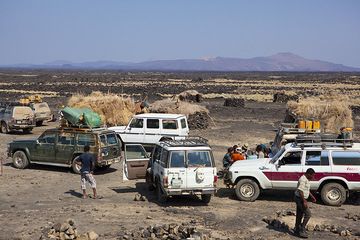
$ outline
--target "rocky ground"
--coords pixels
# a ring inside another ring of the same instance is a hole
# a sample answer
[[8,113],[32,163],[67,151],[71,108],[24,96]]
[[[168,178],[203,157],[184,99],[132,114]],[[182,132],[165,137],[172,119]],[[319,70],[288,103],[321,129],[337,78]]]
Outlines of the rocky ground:
[[[98,239],[145,239],[153,237],[175,239],[189,237],[196,239],[296,239],[291,232],[295,220],[292,213],[295,209],[292,191],[266,191],[261,194],[259,199],[254,202],[242,202],[237,200],[232,189],[228,189],[219,181],[218,192],[207,207],[199,199],[192,197],[172,198],[165,206],[157,203],[153,192],[149,191],[143,180],[123,182],[121,164],[116,164],[105,171],[96,171],[95,176],[102,199],[81,199],[80,177],[65,168],[42,166],[32,166],[24,171],[12,168],[11,159],[6,158],[7,143],[15,139],[35,138],[41,134],[45,129],[55,127],[58,123],[46,123],[46,125],[35,129],[32,134],[25,135],[21,133],[6,135],[0,133],[0,158],[4,160],[3,173],[0,177],[0,239],[47,239],[48,237],[60,235],[74,238],[75,232],[84,239],[98,235]],[[235,144],[247,142],[252,148],[259,143],[265,143],[273,140],[276,128],[285,115],[285,103],[279,103],[246,101],[244,107],[223,107],[224,99],[206,99],[202,104],[210,110],[210,128],[192,131],[191,135],[199,135],[209,139],[218,167],[221,168],[221,159],[227,148]],[[310,239],[355,239],[360,237],[354,236],[360,232],[359,221],[360,209],[355,199],[339,207],[324,206],[320,201],[310,205],[313,215],[310,224]],[[8,90],[34,88],[17,79],[25,77],[12,77],[9,81],[20,83],[6,87],[6,81],[2,80],[2,90],[0,97],[13,98],[22,93]],[[39,88],[44,91],[49,90],[59,93],[71,90],[69,86],[62,90],[63,79],[58,90],[55,85],[49,87],[49,83],[65,73],[52,73],[51,79],[46,82],[47,74],[39,72],[35,78],[41,80]],[[87,75],[83,74],[77,79],[73,79],[76,73],[72,72],[67,75],[73,81],[86,82]],[[210,93],[225,90],[230,86],[214,89],[207,85],[201,89]],[[63,97],[54,97],[51,102],[53,107],[65,103]],[[359,116],[355,116],[355,125],[358,131],[360,124]],[[139,93],[138,85],[123,87],[130,91],[132,86]],[[173,86],[166,86],[168,90],[165,94],[174,92]],[[70,218],[75,224],[64,225],[61,232],[61,226],[68,222]],[[133,201],[137,194],[144,196],[138,201]],[[181,90],[189,88],[186,82],[181,85]],[[300,79],[304,76],[300,74],[293,77]],[[244,79],[255,77],[245,75]],[[231,86],[231,93],[237,86]],[[171,74],[167,74],[166,78],[172,78]],[[334,78],[342,78],[337,73]],[[73,89],[82,90],[81,86]],[[153,97],[159,98],[158,92]],[[255,74],[257,79],[263,78]],[[94,75],[93,80],[100,75]],[[128,73],[127,78],[132,78]],[[5,79],[4,74],[0,79]],[[181,77],[190,78],[186,75]]]

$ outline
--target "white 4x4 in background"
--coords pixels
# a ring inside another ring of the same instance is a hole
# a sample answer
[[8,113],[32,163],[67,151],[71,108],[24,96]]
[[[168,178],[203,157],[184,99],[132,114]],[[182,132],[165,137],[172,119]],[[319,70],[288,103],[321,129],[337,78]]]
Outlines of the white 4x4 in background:
[[108,129],[115,131],[119,136],[123,144],[124,143],[140,143],[144,145],[152,145],[158,142],[162,139],[173,139],[176,137],[183,137],[188,136],[189,130],[186,116],[179,114],[166,114],[148,113],[146,114],[142,114],[136,115],[132,118],[127,126],[119,126],[111,127]]
[[294,143],[289,143],[282,148],[273,158],[269,159],[245,160],[235,162],[229,169],[229,173],[226,184],[235,185],[235,191],[238,198],[245,201],[253,201],[257,199],[260,193],[260,189],[279,189],[296,190],[298,180],[308,168],[313,168],[316,172],[314,178],[311,182],[311,189],[319,192],[324,203],[328,205],[340,205],[345,202],[350,191],[360,191],[360,143],[348,144],[347,142],[343,147],[341,143],[298,144]]

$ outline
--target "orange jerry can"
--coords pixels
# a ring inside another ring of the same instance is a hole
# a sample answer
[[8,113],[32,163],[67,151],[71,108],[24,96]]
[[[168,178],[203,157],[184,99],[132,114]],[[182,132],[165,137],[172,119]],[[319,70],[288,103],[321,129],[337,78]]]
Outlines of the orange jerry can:
[[320,130],[321,126],[320,121],[318,120],[314,120],[313,123],[313,129],[316,130]]
[[308,131],[313,129],[313,121],[311,120],[306,120],[305,126],[306,124],[306,130]]
[[299,120],[298,121],[298,128],[301,129],[305,129],[306,128],[305,121],[301,119]]

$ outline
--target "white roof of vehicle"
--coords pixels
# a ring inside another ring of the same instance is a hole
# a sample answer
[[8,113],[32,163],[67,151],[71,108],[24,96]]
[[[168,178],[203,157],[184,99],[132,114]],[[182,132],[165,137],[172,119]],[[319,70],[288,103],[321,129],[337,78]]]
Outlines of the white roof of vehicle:
[[133,116],[136,118],[145,118],[168,119],[176,119],[182,117],[186,116],[185,115],[179,114],[174,114],[158,113],[146,113],[144,114],[140,114]]
[[[296,145],[295,143],[289,143],[285,145],[285,149],[301,149],[300,145]],[[360,150],[360,143],[352,143],[354,144],[350,147],[347,147],[346,150]],[[340,150],[338,149],[344,150],[344,147],[338,146],[326,146],[326,149],[331,150]],[[321,146],[305,146],[304,149],[317,149],[321,148]]]
[[212,149],[208,146],[177,146],[172,147],[164,146],[165,149],[169,151],[208,151]]

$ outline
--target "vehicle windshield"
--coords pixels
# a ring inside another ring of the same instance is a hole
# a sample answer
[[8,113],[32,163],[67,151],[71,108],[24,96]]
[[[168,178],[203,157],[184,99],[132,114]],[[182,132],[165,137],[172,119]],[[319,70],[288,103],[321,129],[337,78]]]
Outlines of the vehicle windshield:
[[49,107],[47,103],[43,102],[44,103],[37,103],[33,104],[34,108],[35,111],[38,112],[47,112],[49,111]]
[[276,155],[271,158],[271,162],[273,163],[285,152],[285,148],[284,147],[280,149],[276,154]]

